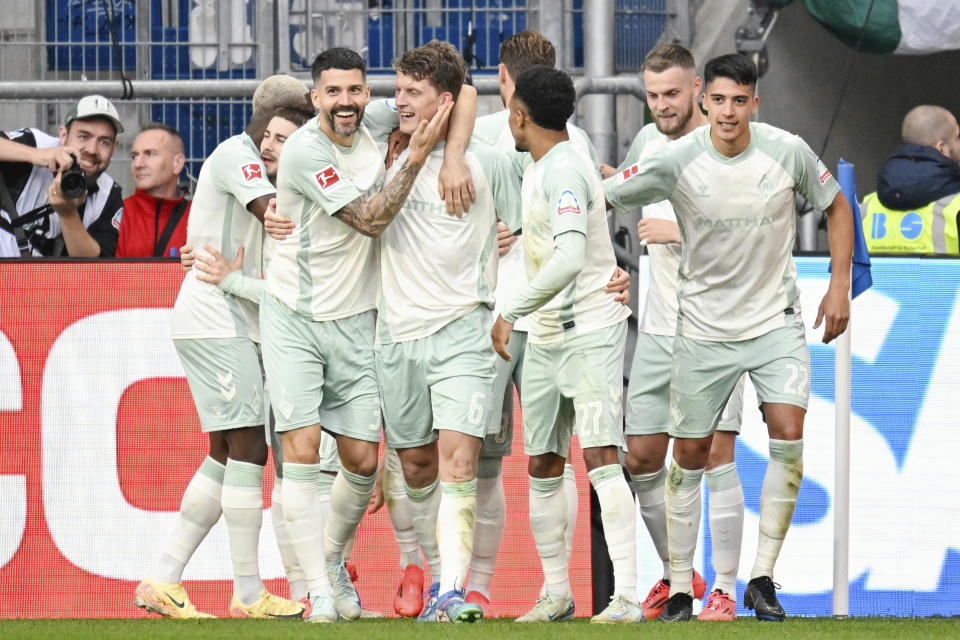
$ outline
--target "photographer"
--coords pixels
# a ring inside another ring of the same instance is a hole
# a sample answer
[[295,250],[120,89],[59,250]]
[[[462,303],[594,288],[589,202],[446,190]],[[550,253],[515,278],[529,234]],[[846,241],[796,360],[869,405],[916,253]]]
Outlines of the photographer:
[[[59,140],[37,129],[27,128],[12,132],[0,132],[0,206],[4,223],[0,232],[0,257],[40,256],[111,257],[115,254],[123,202],[120,187],[105,173],[117,144],[116,138],[123,130],[116,107],[103,96],[91,95],[83,98],[69,110],[64,125],[59,128]],[[81,169],[86,183],[74,175],[74,180],[80,184],[77,193],[64,192],[64,174],[77,173],[75,167]],[[15,233],[7,223],[16,223],[17,218],[31,214],[36,209],[40,218],[19,227],[23,233]]]

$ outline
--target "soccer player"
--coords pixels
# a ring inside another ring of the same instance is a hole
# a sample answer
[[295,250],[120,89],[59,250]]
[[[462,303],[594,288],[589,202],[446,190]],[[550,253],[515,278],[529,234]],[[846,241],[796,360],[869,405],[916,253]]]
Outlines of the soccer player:
[[[150,575],[139,584],[134,595],[138,606],[171,618],[211,617],[196,610],[180,583],[183,570],[198,545],[223,513],[227,527],[234,573],[234,592],[230,607],[231,616],[266,618],[301,617],[303,605],[274,595],[265,589],[259,575],[258,546],[262,514],[262,476],[268,447],[263,437],[264,409],[257,304],[229,294],[200,278],[202,271],[189,271],[185,278],[173,310],[171,329],[204,430],[209,434],[210,452],[185,491],[178,520],[165,549]],[[204,163],[199,178],[188,229],[188,244],[210,246],[232,255],[242,246],[241,259],[243,274],[254,279],[261,273],[261,219],[275,191],[256,147],[271,114],[255,112],[247,131],[222,142]]]
[[518,150],[530,152],[531,162],[523,176],[523,238],[529,283],[502,310],[491,331],[494,348],[506,361],[512,358],[508,346],[516,319],[532,314],[523,370],[524,446],[529,456],[531,526],[546,578],[546,592],[520,622],[565,620],[573,616],[574,606],[569,583],[563,530],[568,526],[564,481],[564,468],[573,428],[579,437],[591,482],[599,498],[606,541],[614,567],[615,587],[611,603],[592,620],[599,623],[643,621],[643,613],[636,599],[636,526],[633,499],[618,460],[618,448],[623,446],[622,415],[622,374],[628,310],[604,290],[616,263],[606,220],[604,196],[599,175],[572,143],[565,122],[573,114],[575,93],[571,79],[563,72],[539,65],[519,74],[510,104],[509,125]]
[[[287,533],[282,504],[282,444],[275,428],[275,420],[271,414],[270,435],[276,476],[271,499],[271,512],[275,534],[289,585],[291,599],[306,605],[309,601],[306,581]],[[213,247],[206,245],[209,255],[196,256],[196,268],[203,272],[197,277],[206,282],[217,284],[228,293],[241,296],[260,304],[264,287],[264,280],[242,276],[242,247],[235,260],[229,261]],[[285,141],[295,130],[309,121],[313,114],[294,108],[279,108],[264,132],[260,148],[269,179],[275,184],[279,157]],[[318,492],[319,508],[325,521],[329,508],[330,493],[340,466],[335,438],[327,437],[322,439],[319,454],[322,473],[318,479]],[[361,609],[360,617],[383,617],[379,613]],[[345,563],[352,580],[356,581],[354,570],[349,562]],[[181,255],[193,261],[192,248],[184,247],[189,252]],[[264,249],[264,263],[268,262],[269,239]],[[350,553],[345,549],[345,558]]]
[[[431,152],[399,214],[381,237],[381,297],[378,304],[376,364],[382,392],[387,445],[398,450],[418,538],[434,577],[429,599],[420,614],[420,621],[474,622],[482,617],[482,607],[463,601],[463,589],[474,541],[474,523],[477,511],[477,465],[491,403],[494,355],[487,336],[496,275],[497,216],[514,232],[518,229],[519,182],[510,159],[486,146],[471,144],[466,155],[476,190],[476,202],[462,219],[450,218],[436,192],[444,145],[440,144]],[[404,54],[396,63],[396,100],[401,132],[412,133],[457,99],[468,68],[456,49],[448,43],[433,41]],[[388,172],[388,177],[404,171],[399,165],[413,152],[409,147]]]
[[[398,615],[405,617],[416,617],[423,609],[423,589],[424,585],[423,558],[413,521],[411,502],[408,497],[401,463],[395,450],[387,449],[383,460],[382,477],[382,498],[386,504],[400,555],[400,565],[403,571],[401,581],[393,601],[394,609]],[[371,511],[375,511],[379,506],[374,504]]]
[[[288,533],[309,587],[310,622],[328,622],[361,617],[360,600],[344,565],[343,552],[367,506],[374,488],[381,427],[380,398],[373,360],[374,316],[378,286],[378,260],[375,239],[394,218],[450,114],[450,104],[439,110],[434,119],[412,130],[408,156],[384,186],[383,147],[378,145],[397,124],[398,114],[383,102],[370,103],[364,63],[357,53],[341,47],[319,53],[312,66],[314,88],[311,95],[319,117],[288,138],[279,167],[277,214],[291,220],[293,232],[278,242],[266,273],[266,292],[261,310],[267,383],[283,446],[283,501]],[[330,507],[324,525],[322,512],[317,508],[318,482],[323,472],[319,452],[322,431],[335,435],[342,467],[330,491]]]
[[[664,577],[653,586],[642,605],[646,619],[658,617],[667,603],[670,587],[664,490],[667,471],[664,466],[669,440],[669,394],[677,313],[678,272],[681,256],[681,235],[669,200],[645,206],[637,231],[649,254],[650,278],[644,313],[640,323],[630,378],[626,411],[626,466],[631,474],[642,517],[664,566]],[[735,391],[714,436],[706,471],[710,493],[710,515],[716,582],[708,600],[698,618],[704,620],[733,620],[736,616],[736,580],[742,535],[744,499],[734,460],[735,439],[740,427],[742,381]],[[709,123],[696,102],[702,86],[691,52],[677,44],[664,44],[651,49],[644,61],[642,71],[648,105],[654,120],[638,133],[618,171],[625,171],[656,150]],[[694,570],[692,595],[702,599],[706,587],[702,577]],[[611,167],[608,177],[616,172]]]
[[[520,318],[515,326],[508,345],[512,356],[510,362],[496,357],[496,374],[493,393],[493,405],[478,467],[477,516],[466,601],[481,605],[487,611],[491,605],[489,588],[505,521],[505,500],[502,479],[502,459],[512,453],[514,404],[513,391],[516,384],[518,395],[522,386],[523,356],[527,340],[529,318]],[[500,92],[504,105],[508,105],[514,92],[514,78],[531,66],[542,65],[554,68],[556,56],[552,43],[537,31],[525,30],[508,37],[500,46],[498,72]],[[494,319],[506,302],[521,290],[527,282],[522,242],[511,242],[499,257]],[[508,125],[509,108],[478,118],[474,131],[474,138],[505,152],[512,152],[516,146]],[[569,463],[565,468],[564,488],[568,513],[568,524],[565,536],[567,557],[571,554],[578,503],[578,497],[573,469]],[[590,158],[593,165],[598,166],[596,150],[584,132],[568,123],[567,128],[573,142],[584,156]],[[623,294],[622,302],[626,304],[629,298],[629,273],[617,267],[607,289]]]
[[[286,525],[282,504],[282,447],[275,429],[275,420],[270,416],[270,442],[272,449],[275,472],[275,480],[271,496],[271,517],[275,535],[290,589],[290,599],[304,604],[308,603],[306,582],[286,530]],[[229,263],[216,248],[209,245],[205,248],[208,254],[196,257],[196,268],[203,273],[196,276],[202,281],[219,285],[225,292],[251,300],[259,306],[264,288],[263,280],[258,277],[243,276],[242,267],[243,256],[241,248],[236,259]],[[272,111],[273,115],[265,128],[260,146],[260,153],[267,176],[271,183],[276,185],[279,158],[286,140],[294,131],[311,119],[312,113],[299,108],[283,107]],[[265,238],[263,256],[264,265],[268,262],[270,242]],[[279,81],[289,85],[291,80],[300,81],[287,76],[272,76]],[[189,251],[192,255],[192,247],[184,247]],[[256,94],[253,105],[257,105]]]
[[743,55],[733,54],[712,59],[705,67],[705,101],[710,124],[670,144],[606,182],[607,199],[614,207],[637,207],[669,198],[674,208],[685,245],[680,268],[679,310],[670,390],[674,458],[666,479],[667,532],[671,572],[670,596],[661,620],[689,620],[692,606],[692,565],[701,514],[700,484],[709,455],[712,436],[729,395],[744,372],[748,372],[757,391],[770,437],[770,460],[761,492],[760,534],[756,559],[743,602],[762,620],[784,620],[785,614],[775,595],[773,569],[792,516],[802,475],[803,422],[809,395],[810,362],[799,306],[796,269],[791,256],[795,236],[794,195],[798,191],[829,216],[828,235],[833,271],[827,293],[822,300],[814,327],[826,320],[823,342],[829,342],[845,330],[849,314],[848,289],[853,240],[851,209],[830,172],[800,138],[768,125],[749,122],[758,105],[756,65]]

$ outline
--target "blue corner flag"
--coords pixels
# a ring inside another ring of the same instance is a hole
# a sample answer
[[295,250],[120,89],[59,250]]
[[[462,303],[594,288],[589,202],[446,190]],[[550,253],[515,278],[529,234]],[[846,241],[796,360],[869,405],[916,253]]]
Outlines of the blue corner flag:
[[843,193],[850,203],[853,212],[854,224],[854,247],[852,263],[852,299],[872,286],[871,262],[863,231],[854,176],[854,165],[840,158],[837,168],[837,179]]

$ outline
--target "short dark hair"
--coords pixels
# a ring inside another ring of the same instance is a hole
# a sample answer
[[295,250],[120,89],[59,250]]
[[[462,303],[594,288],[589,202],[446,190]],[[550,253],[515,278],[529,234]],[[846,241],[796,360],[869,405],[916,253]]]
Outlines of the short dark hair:
[[315,114],[300,109],[289,107],[280,107],[273,110],[270,115],[271,119],[277,117],[284,119],[296,125],[297,128],[301,127],[311,120]]
[[519,98],[525,106],[535,124],[546,129],[561,131],[565,129],[568,120],[574,111],[576,94],[573,83],[569,75],[563,71],[540,65],[529,68],[520,74],[515,83],[514,99]]
[[695,69],[695,61],[691,52],[681,45],[672,43],[658,45],[651,50],[646,56],[641,67],[641,72],[649,70],[654,73],[660,73],[674,67],[679,67],[685,69]]
[[174,138],[178,142],[180,147],[185,154],[185,146],[183,138],[179,131],[174,127],[166,123],[155,121],[151,121],[144,124],[140,127],[139,133],[153,130],[157,130],[165,132]]
[[342,47],[332,47],[318,54],[313,61],[311,68],[311,72],[314,83],[318,80],[322,72],[330,69],[347,70],[359,69],[365,79],[366,67],[364,62],[360,55],[353,50]]
[[411,77],[417,81],[426,79],[440,92],[451,92],[455,101],[459,94],[467,73],[467,66],[459,52],[451,43],[432,40],[426,44],[408,51],[393,64],[396,72]]
[[556,63],[556,53],[553,44],[540,32],[528,29],[521,31],[506,38],[501,45],[499,51],[499,62],[504,65],[511,79],[515,79],[524,71],[532,66],[541,66],[554,67]]
[[704,73],[705,84],[709,84],[716,78],[727,78],[741,85],[749,86],[755,90],[758,78],[758,70],[756,64],[747,56],[737,53],[716,57],[707,62]]

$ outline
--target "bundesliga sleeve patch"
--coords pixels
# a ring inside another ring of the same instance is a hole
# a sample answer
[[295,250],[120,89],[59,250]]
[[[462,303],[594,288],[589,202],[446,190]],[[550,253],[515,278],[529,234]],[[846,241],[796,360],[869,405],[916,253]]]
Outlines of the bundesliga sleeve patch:
[[829,170],[822,161],[818,157],[817,162],[817,169],[819,181],[821,185],[824,185],[827,180],[832,176],[831,172]]
[[557,215],[570,214],[580,214],[581,210],[577,199],[573,192],[569,190],[565,190],[561,194],[557,204]]
[[240,166],[240,168],[245,182],[250,182],[256,180],[262,180],[264,176],[262,165],[259,163],[251,163]]
[[333,165],[330,165],[314,175],[321,189],[325,192],[340,183],[340,176]]
[[638,164],[634,164],[620,172],[620,178],[619,182],[621,183],[638,174],[639,171]]

